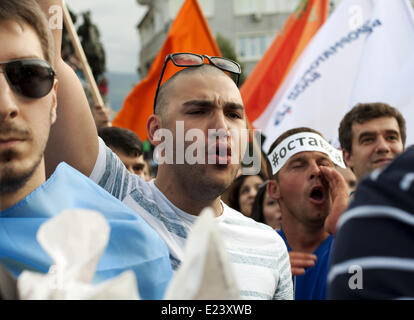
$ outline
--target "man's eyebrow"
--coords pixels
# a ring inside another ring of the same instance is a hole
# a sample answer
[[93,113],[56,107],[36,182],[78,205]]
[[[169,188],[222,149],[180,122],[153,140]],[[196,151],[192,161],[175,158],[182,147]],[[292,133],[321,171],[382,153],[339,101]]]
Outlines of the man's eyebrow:
[[332,160],[328,155],[324,154],[322,154],[320,158],[319,157],[318,161],[327,161],[333,165],[334,165],[333,161]]
[[306,157],[302,156],[297,156],[299,157],[291,158],[288,160],[288,164],[291,164],[297,162],[305,162],[307,161]]
[[365,137],[369,137],[376,136],[377,133],[374,131],[365,131],[361,133],[358,138],[360,140]]
[[235,110],[240,110],[244,111],[245,108],[244,107],[242,104],[232,102],[228,102],[226,103],[225,103],[224,107],[227,108]]
[[215,105],[216,104],[212,101],[208,100],[191,100],[183,103],[183,106],[192,106],[209,107],[214,107]]
[[[377,136],[377,132],[375,131],[365,131],[360,134],[358,138],[360,142],[360,140],[365,137],[372,137]],[[394,134],[399,136],[400,134],[397,130],[391,129],[389,129],[384,131],[386,132],[384,133],[389,134]]]
[[[301,162],[303,163],[308,161],[308,158],[305,156],[299,156],[295,158],[290,158],[288,161],[289,165],[290,164],[297,162]],[[316,159],[319,161],[326,160],[331,161],[331,160],[327,154],[321,153],[319,157]]]
[[[183,103],[183,106],[191,106],[210,107],[215,107],[216,105],[216,103],[210,100],[191,100]],[[227,102],[224,104],[224,108],[227,108],[235,110],[243,110],[244,112],[244,106],[241,104],[233,102]]]
[[395,134],[400,135],[399,131],[393,129],[392,129],[385,130],[385,133],[388,134]]

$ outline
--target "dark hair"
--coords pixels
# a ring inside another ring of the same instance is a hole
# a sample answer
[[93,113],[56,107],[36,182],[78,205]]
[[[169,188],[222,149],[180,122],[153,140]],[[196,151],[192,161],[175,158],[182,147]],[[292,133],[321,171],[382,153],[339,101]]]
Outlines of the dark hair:
[[[242,175],[238,177],[234,180],[234,181],[230,186],[226,192],[228,192],[228,205],[232,208],[240,212],[240,205],[239,201],[240,191],[242,185],[246,179],[253,175]],[[260,171],[258,175],[264,182],[266,179],[264,176]]]
[[139,156],[143,154],[142,142],[134,132],[130,130],[122,128],[116,127],[103,127],[98,130],[98,135],[104,140],[105,144],[109,147],[113,147],[120,150],[124,153],[129,156]]
[[350,153],[352,152],[352,144],[353,136],[352,127],[354,122],[362,124],[373,119],[384,117],[392,117],[396,119],[398,123],[402,142],[404,147],[406,140],[406,125],[405,120],[400,112],[396,108],[384,103],[360,103],[353,107],[342,119],[339,128],[339,139],[342,149]]
[[35,0],[0,0],[0,21],[2,22],[7,20],[14,21],[20,24],[26,24],[32,27],[36,33],[40,41],[43,53],[45,59],[50,65],[54,66],[54,44],[51,32],[45,15]]
[[[321,133],[316,130],[306,127],[298,127],[296,128],[290,129],[281,134],[278,138],[274,141],[269,150],[268,155],[270,155],[275,148],[284,140],[288,137],[295,134],[303,132],[308,132],[315,133],[323,137]],[[274,178],[278,181],[278,175],[273,175],[272,173],[272,169],[271,164],[269,158],[267,162],[268,167],[268,171],[269,177]]]
[[266,194],[267,181],[261,185],[257,193],[252,207],[251,218],[258,222],[265,223],[266,223],[264,217],[263,211],[265,194]]

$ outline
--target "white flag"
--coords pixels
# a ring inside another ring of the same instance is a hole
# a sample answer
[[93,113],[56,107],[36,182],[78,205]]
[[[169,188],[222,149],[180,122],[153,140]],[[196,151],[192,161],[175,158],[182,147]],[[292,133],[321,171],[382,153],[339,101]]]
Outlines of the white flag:
[[267,151],[276,138],[285,131],[294,127],[307,126],[319,131],[337,146],[338,127],[343,116],[357,103],[374,102],[384,102],[399,109],[407,121],[407,145],[414,143],[414,137],[410,130],[414,123],[414,52],[414,19],[412,7],[408,0],[343,0],[314,37],[295,65],[263,114],[254,122],[254,126],[262,131],[266,138],[263,148]]

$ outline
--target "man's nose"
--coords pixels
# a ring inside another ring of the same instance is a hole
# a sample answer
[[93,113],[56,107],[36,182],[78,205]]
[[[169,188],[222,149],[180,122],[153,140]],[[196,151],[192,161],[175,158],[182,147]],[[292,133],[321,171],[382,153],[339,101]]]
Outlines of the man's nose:
[[385,137],[381,135],[380,135],[377,140],[376,150],[374,150],[378,153],[388,153],[390,150],[390,146]]
[[311,180],[315,179],[316,178],[321,178],[321,171],[319,165],[315,162],[314,162],[310,164],[310,174],[309,176]]
[[211,120],[212,120],[212,122],[213,128],[219,131],[228,132],[229,127],[228,126],[228,122],[224,113],[222,110],[216,110],[216,112],[214,112],[214,115]]
[[227,141],[229,140],[231,136],[228,123],[226,117],[222,111],[218,111],[214,113],[214,115],[210,117],[209,132],[209,136],[223,141]]
[[15,99],[15,95],[6,79],[4,74],[0,70],[0,121],[16,118],[18,114],[18,108]]

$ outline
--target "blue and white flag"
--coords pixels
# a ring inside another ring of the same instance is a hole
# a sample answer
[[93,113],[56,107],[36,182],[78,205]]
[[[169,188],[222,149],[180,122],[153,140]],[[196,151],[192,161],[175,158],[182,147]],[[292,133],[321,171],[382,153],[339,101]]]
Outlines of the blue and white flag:
[[[140,297],[145,300],[155,300],[162,299],[172,274],[168,247],[158,234],[136,213],[80,172],[62,162],[58,166],[52,176],[43,184],[13,206],[0,212],[0,264],[16,278],[24,271],[29,271],[41,273],[56,273],[56,269],[51,256],[45,250],[44,240],[41,247],[37,237],[38,230],[43,224],[63,211],[81,209],[98,211],[105,217],[110,229],[108,243],[99,261],[92,281],[93,285],[100,284],[119,275],[128,269],[134,272]],[[76,235],[67,236],[68,246],[74,255],[82,255],[76,259],[89,260],[89,265],[97,255],[85,258],[85,254],[96,252],[98,247],[98,240],[95,241],[93,249],[77,250],[73,247],[83,241],[76,239],[70,239]],[[68,263],[67,254],[60,253],[59,260]],[[89,232],[87,228],[80,228],[79,232]],[[82,282],[90,282],[84,277]]]
[[318,130],[330,141],[339,146],[337,140],[339,123],[346,112],[358,103],[375,102],[387,103],[399,109],[407,121],[407,145],[414,143],[414,135],[409,128],[414,126],[414,91],[412,87],[414,80],[414,20],[413,10],[408,0],[343,0],[314,37],[294,66],[281,87],[275,95],[266,111],[253,123],[256,128],[261,129],[266,138],[263,148],[266,152],[275,139],[283,132],[294,127],[305,126]]

